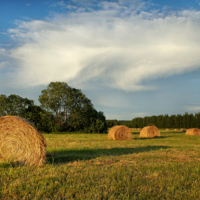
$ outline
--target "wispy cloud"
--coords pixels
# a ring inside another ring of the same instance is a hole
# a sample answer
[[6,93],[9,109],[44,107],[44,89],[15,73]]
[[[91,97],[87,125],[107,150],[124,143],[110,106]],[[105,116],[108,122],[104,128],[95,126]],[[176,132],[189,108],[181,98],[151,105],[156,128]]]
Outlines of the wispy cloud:
[[200,106],[190,106],[186,107],[188,111],[193,112],[200,112]]
[[0,55],[5,55],[6,54],[6,50],[4,48],[0,48]]
[[49,6],[56,7],[57,6],[66,7],[66,3],[65,5],[64,1],[59,1],[56,3],[54,3]]
[[106,116],[108,120],[109,119],[117,119],[132,120],[134,118],[139,117],[143,117],[147,115],[146,113],[134,113],[126,112],[122,112],[119,114],[109,114]]
[[1,70],[1,69],[5,69],[6,65],[7,67],[9,63],[8,61],[2,61],[4,62],[0,62],[0,72]]
[[[200,68],[200,12],[188,10],[166,14],[156,11],[144,11],[145,4],[141,2],[136,1],[128,6],[122,1],[119,3],[114,3],[102,2],[98,4],[100,10],[90,10],[90,12],[81,11],[75,8],[75,11],[67,14],[57,14],[54,18],[49,21],[43,21],[35,20],[28,22],[22,21],[18,24],[18,28],[9,30],[9,34],[19,43],[18,47],[11,49],[9,53],[9,57],[16,62],[15,80],[19,85],[34,86],[43,84],[45,85],[52,81],[64,81],[69,82],[81,88],[84,85],[92,84],[94,81],[98,81],[99,86],[103,85],[109,87],[128,91],[147,90],[157,88],[153,85],[146,85],[145,81],[187,72]],[[59,5],[66,6],[62,0]]]

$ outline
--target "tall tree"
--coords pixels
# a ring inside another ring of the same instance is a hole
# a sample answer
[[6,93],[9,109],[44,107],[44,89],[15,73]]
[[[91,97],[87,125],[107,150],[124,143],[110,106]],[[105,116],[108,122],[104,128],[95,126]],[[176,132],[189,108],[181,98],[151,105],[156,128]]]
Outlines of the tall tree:
[[[39,97],[39,100],[41,104],[41,107],[53,113],[60,127],[60,130],[69,130],[67,129],[76,130],[83,130],[85,129],[91,125],[91,119],[93,118],[98,119],[98,116],[93,113],[97,112],[93,107],[93,106],[90,100],[83,94],[81,90],[75,88],[71,88],[67,83],[63,82],[51,82],[47,87],[47,89],[43,90],[42,89],[42,93]],[[106,123],[106,120],[105,122],[102,123]],[[96,122],[95,125],[96,127]]]
[[41,107],[47,110],[47,111],[51,111],[56,117],[58,120],[59,118],[63,121],[66,118],[69,111],[69,105],[72,103],[70,97],[70,88],[67,83],[61,82],[52,82],[48,85],[47,89],[42,90],[40,97],[39,95],[39,100],[41,104]]

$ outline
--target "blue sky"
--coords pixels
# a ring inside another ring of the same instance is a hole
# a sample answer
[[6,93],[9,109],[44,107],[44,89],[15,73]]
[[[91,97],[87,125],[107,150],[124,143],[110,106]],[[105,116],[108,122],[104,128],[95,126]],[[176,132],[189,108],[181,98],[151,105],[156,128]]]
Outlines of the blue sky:
[[130,120],[137,117],[165,114],[169,115],[200,112],[200,8],[200,0],[170,0],[166,1],[158,0],[115,0],[110,1],[84,0],[80,1],[76,0],[69,1],[41,0],[0,0],[0,94],[15,94],[32,99],[38,104],[38,97],[51,81],[63,81],[74,87],[81,89],[92,102],[97,110],[103,111],[107,119]]

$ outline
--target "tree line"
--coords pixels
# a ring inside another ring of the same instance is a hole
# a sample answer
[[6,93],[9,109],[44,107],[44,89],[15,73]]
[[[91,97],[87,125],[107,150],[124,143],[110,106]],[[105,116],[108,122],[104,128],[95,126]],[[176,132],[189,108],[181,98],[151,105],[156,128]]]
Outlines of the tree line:
[[106,119],[103,112],[98,112],[94,107],[90,100],[84,95],[80,89],[70,87],[67,83],[63,82],[51,82],[47,87],[47,89],[42,90],[39,98],[40,106],[35,105],[33,100],[23,98],[18,95],[12,94],[9,96],[2,94],[0,96],[0,116],[13,115],[19,116],[24,118],[32,122],[36,126],[38,130],[48,132],[54,132],[73,131],[93,133],[102,133],[107,132],[107,126]]
[[182,114],[172,115],[170,116],[166,114],[166,115],[153,116],[147,117],[148,116],[141,118],[143,117],[138,117],[131,120],[106,120],[107,122],[108,127],[111,127],[117,125],[124,125],[129,127],[130,128],[142,128],[146,126],[153,125],[154,125],[159,128],[200,128],[200,112],[193,114],[189,114],[186,112],[185,114],[181,115]]

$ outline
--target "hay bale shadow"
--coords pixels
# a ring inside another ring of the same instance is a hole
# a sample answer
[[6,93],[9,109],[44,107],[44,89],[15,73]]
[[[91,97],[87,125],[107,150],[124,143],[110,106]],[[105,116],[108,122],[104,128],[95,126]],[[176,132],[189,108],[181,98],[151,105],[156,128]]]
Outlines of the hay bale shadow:
[[132,135],[140,135],[140,132],[133,132],[132,130]]
[[149,140],[152,139],[150,140],[157,139],[162,139],[167,138],[172,136],[156,136],[154,137],[150,138],[152,137],[142,138],[133,138],[133,140]]
[[72,150],[58,151],[52,152],[47,154],[47,163],[52,164],[56,164],[67,163],[77,161],[94,159],[95,158],[105,156],[118,156],[131,154],[135,154],[139,153],[146,152],[154,151],[162,149],[166,149],[171,148],[168,146],[145,146],[147,147],[128,148],[120,148],[102,149],[98,149],[90,150],[92,149],[76,150]]

